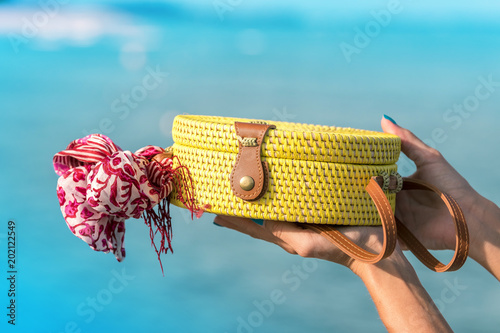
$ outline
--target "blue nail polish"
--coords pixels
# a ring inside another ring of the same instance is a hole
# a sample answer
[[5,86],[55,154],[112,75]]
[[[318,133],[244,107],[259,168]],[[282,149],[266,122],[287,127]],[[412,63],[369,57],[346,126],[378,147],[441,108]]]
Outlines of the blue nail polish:
[[264,221],[263,219],[251,219],[252,221],[262,226]]
[[388,120],[392,122],[393,124],[397,125],[396,121],[392,118],[389,116],[384,114],[383,117]]
[[214,225],[219,227],[223,227],[215,222],[213,222]]

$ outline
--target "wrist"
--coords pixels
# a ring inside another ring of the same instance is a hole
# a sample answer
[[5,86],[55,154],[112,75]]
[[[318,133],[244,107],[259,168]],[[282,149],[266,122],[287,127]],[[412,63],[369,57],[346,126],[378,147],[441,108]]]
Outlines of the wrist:
[[414,271],[413,268],[401,251],[398,246],[394,252],[389,257],[382,260],[375,264],[370,264],[362,262],[358,260],[352,260],[348,266],[350,270],[364,281],[372,278],[378,274],[385,272],[400,272],[395,275],[401,275],[405,271],[409,270]]
[[413,268],[398,247],[391,256],[375,264],[366,264],[355,262],[350,266],[351,270],[362,279],[376,306],[382,321],[389,332],[447,332],[452,331],[421,284]]
[[500,273],[497,268],[500,254],[500,208],[492,202],[478,194],[474,204],[466,216],[470,235],[470,257],[479,263],[499,278]]
[[490,234],[500,227],[499,221],[499,210],[497,206],[487,199],[478,194],[474,198],[473,204],[464,213],[467,219],[467,223],[470,237],[470,256],[473,257],[477,251],[483,247],[484,243]]

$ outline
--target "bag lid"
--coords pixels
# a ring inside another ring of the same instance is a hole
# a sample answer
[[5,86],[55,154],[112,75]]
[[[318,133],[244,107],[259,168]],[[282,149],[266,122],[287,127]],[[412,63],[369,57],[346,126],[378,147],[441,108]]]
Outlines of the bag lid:
[[315,161],[356,164],[393,164],[398,160],[401,147],[401,139],[397,136],[380,132],[348,128],[264,120],[213,116],[191,115],[177,115],[174,120],[172,132],[173,139],[176,144],[203,149],[234,153],[238,153],[239,143],[234,127],[234,122],[251,122],[273,124],[277,128],[269,130],[262,144],[262,157],[269,157]]

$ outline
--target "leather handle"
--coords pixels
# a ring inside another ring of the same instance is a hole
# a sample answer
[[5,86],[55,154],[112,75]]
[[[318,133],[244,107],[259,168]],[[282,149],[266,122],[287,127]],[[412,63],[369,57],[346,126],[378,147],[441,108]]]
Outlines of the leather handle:
[[395,248],[397,240],[397,233],[395,217],[389,202],[385,194],[382,190],[378,182],[376,177],[372,177],[366,188],[366,190],[374,202],[380,215],[382,221],[383,235],[383,239],[382,250],[378,254],[370,252],[358,246],[339,231],[333,225],[309,224],[300,224],[322,235],[330,241],[346,254],[355,259],[365,262],[374,264],[391,255]]
[[456,243],[454,256],[449,263],[445,265],[435,258],[410,231],[400,220],[396,218],[399,238],[404,241],[410,251],[425,265],[432,270],[437,272],[454,271],[460,268],[465,262],[468,256],[469,250],[469,236],[465,218],[463,213],[457,202],[450,196],[434,186],[419,180],[408,178],[403,178],[403,190],[422,190],[431,191],[437,194],[446,205],[453,219],[456,232]]
[[410,251],[425,265],[432,270],[438,272],[454,271],[460,268],[465,262],[468,256],[469,248],[469,236],[465,218],[459,205],[454,198],[438,189],[434,186],[422,181],[409,178],[403,178],[403,186],[402,190],[422,190],[431,191],[437,194],[446,205],[454,222],[456,233],[456,243],[454,256],[449,263],[445,265],[435,258],[399,219],[395,218],[390,205],[380,185],[381,181],[380,177],[372,177],[366,189],[374,202],[381,217],[384,237],[382,248],[380,254],[375,254],[361,248],[337,230],[335,226],[329,225],[301,224],[305,227],[317,232],[329,240],[346,254],[355,259],[370,263],[376,263],[392,254],[396,244],[397,237],[404,241]]

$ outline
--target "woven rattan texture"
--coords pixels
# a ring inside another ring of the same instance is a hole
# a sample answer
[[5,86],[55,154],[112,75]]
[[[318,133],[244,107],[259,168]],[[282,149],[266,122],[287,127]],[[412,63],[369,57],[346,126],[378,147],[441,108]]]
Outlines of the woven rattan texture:
[[[399,156],[400,138],[375,132],[289,123],[269,122],[277,126],[277,130],[270,130],[263,144],[263,155],[262,160],[268,163],[270,172],[269,187],[263,197],[256,201],[246,202],[233,195],[230,184],[230,176],[238,150],[238,140],[234,133],[234,118],[229,118],[194,116],[177,116],[174,122],[173,131],[174,142],[173,152],[180,162],[189,169],[193,182],[195,195],[199,206],[210,205],[208,212],[219,214],[283,221],[329,224],[360,225],[380,225],[380,219],[377,210],[365,188],[372,176],[377,176],[383,171],[390,173],[398,171],[394,159]],[[171,196],[171,203],[183,207],[174,191]],[[386,193],[393,209],[395,205],[395,194]],[[339,160],[347,160],[351,163],[338,163]],[[252,121],[247,119],[236,119],[240,121]],[[335,140],[326,142],[321,138]]]
[[[400,139],[396,136],[377,132],[345,128],[271,121],[265,121],[269,124],[275,125],[277,129],[271,129],[263,141],[262,148],[262,156],[267,157],[358,164],[392,164],[398,160],[400,149]],[[174,118],[173,131],[174,142],[180,145],[220,151],[237,153],[239,147],[233,124],[237,121],[247,122],[258,120],[235,118],[188,115],[181,115]]]

